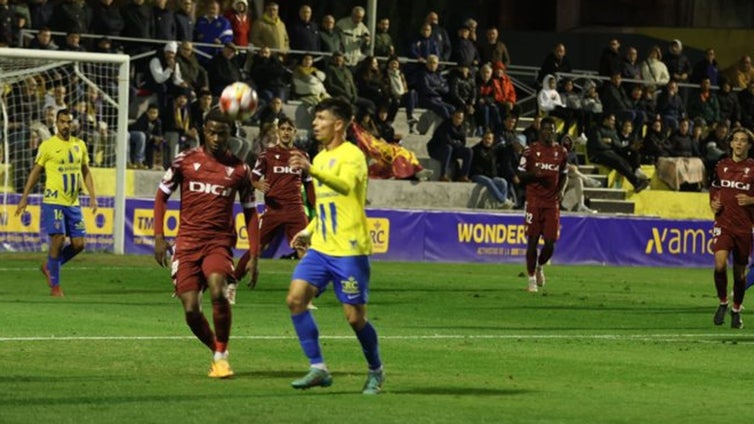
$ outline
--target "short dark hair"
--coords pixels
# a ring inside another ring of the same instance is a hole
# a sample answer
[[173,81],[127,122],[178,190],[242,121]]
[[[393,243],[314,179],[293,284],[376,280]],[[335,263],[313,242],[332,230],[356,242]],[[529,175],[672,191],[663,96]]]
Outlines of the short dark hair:
[[350,103],[340,98],[330,97],[332,98],[327,98],[319,102],[315,107],[314,112],[329,111],[337,118],[344,120],[347,124],[353,117],[353,108]]
[[67,115],[71,115],[71,113],[69,109],[68,108],[65,108],[58,110],[56,114],[56,122],[60,117],[60,116],[64,114]]
[[217,107],[213,107],[209,112],[205,118],[205,122],[213,121],[226,124],[232,126],[234,122],[228,115],[224,113]]
[[552,117],[548,116],[547,116],[540,120],[540,125],[550,124],[554,126],[553,127],[555,126],[555,121]]
[[296,126],[293,120],[290,118],[286,116],[284,116],[278,120],[278,127],[282,126],[284,124],[288,124],[294,128],[295,130]]

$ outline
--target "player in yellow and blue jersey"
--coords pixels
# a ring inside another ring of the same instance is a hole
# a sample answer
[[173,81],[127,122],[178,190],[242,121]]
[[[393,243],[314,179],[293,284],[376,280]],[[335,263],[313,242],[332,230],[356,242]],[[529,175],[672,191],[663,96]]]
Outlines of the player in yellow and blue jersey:
[[[56,135],[40,144],[34,167],[29,176],[16,211],[17,216],[21,215],[27,207],[28,196],[43,171],[47,174],[41,212],[41,222],[50,239],[48,259],[40,268],[45,275],[53,296],[63,297],[63,293],[60,286],[60,267],[84,249],[86,232],[81,208],[79,202],[79,194],[83,182],[90,196],[90,206],[95,213],[98,207],[94,188],[94,183],[89,167],[89,157],[86,144],[81,140],[71,135],[72,115],[68,109],[60,109],[56,116]],[[70,237],[70,244],[65,245],[66,236]]]
[[346,317],[360,343],[369,367],[367,380],[362,390],[363,394],[376,394],[380,392],[384,379],[376,331],[367,318],[370,270],[369,256],[372,250],[365,209],[368,177],[366,160],[359,148],[345,140],[345,133],[353,114],[351,104],[336,98],[322,100],[315,108],[313,134],[323,148],[311,164],[303,153],[293,152],[289,162],[291,167],[308,173],[315,180],[316,208],[317,216],[291,242],[293,247],[309,248],[294,271],[286,301],[302,348],[310,363],[310,370],[304,377],[291,383],[295,389],[305,389],[318,386],[326,387],[332,385],[332,377],[325,364],[319,342],[319,332],[311,311],[306,308],[310,301],[332,282],[336,296],[343,306]]

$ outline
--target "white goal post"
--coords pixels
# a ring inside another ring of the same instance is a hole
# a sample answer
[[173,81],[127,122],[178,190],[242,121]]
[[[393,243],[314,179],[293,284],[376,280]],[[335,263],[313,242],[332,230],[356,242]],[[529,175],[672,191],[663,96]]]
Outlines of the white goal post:
[[[86,124],[91,124],[91,143],[97,143],[96,159],[89,151],[93,162],[90,166],[115,169],[115,179],[114,200],[112,206],[112,251],[117,254],[124,254],[126,176],[128,136],[129,69],[129,55],[79,52],[36,50],[13,48],[0,48],[0,145],[3,170],[0,186],[3,194],[0,212],[3,225],[8,226],[9,217],[16,212],[8,207],[10,196],[19,196],[19,180],[24,180],[23,167],[28,167],[37,143],[42,141],[42,135],[54,134],[54,129],[45,119],[44,113],[54,111],[56,107],[79,108],[82,132]],[[39,103],[30,105],[23,96],[24,89]],[[40,246],[22,246],[19,250],[40,250]],[[52,87],[53,78],[55,88],[63,86],[61,95]],[[108,116],[98,116],[99,110],[105,110]],[[43,89],[37,86],[37,82],[49,85]],[[95,102],[98,108],[86,106]],[[68,100],[61,103],[58,97]]]

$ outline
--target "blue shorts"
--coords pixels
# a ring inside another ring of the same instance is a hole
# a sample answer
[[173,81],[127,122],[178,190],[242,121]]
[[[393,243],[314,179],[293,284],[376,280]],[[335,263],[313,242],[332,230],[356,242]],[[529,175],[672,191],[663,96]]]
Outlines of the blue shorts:
[[305,281],[314,286],[321,292],[325,290],[328,285],[332,280],[334,290],[338,299],[341,303],[359,305],[367,303],[369,290],[370,266],[369,257],[365,255],[338,257],[328,255],[309,249],[294,270],[292,279]]
[[42,225],[47,234],[63,234],[73,238],[80,238],[85,237],[86,233],[81,207],[79,206],[66,206],[42,203],[41,212]]

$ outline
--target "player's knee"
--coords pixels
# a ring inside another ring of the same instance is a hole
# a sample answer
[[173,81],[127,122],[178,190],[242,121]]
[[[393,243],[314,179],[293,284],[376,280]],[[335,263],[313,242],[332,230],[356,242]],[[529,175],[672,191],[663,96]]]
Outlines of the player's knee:
[[81,238],[77,238],[73,240],[72,241],[71,245],[75,252],[78,253],[84,250],[85,246],[85,239]]
[[302,297],[298,295],[289,293],[286,298],[286,303],[291,313],[299,313],[307,310],[308,303]]
[[198,310],[189,310],[185,311],[185,320],[188,325],[193,328],[195,326],[201,324],[202,320],[202,313]]

